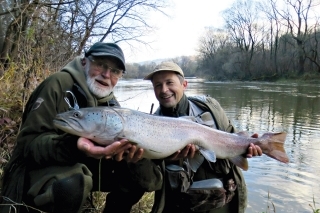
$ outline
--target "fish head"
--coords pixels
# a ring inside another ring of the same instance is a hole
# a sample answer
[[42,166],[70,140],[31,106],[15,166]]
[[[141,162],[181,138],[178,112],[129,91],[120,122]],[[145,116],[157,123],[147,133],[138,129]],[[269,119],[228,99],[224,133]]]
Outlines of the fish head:
[[121,134],[124,125],[124,121],[120,114],[108,107],[92,107],[88,108],[82,108],[78,110],[73,110],[57,114],[53,122],[55,126],[59,129],[71,134],[87,138],[101,145],[107,145],[112,143]]

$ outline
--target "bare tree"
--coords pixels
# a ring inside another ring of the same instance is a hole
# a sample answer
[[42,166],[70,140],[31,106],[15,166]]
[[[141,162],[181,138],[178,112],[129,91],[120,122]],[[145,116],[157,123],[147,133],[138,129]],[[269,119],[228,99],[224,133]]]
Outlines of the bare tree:
[[279,15],[285,20],[282,24],[286,26],[288,30],[288,32],[296,42],[297,51],[298,65],[297,63],[298,71],[298,75],[302,75],[305,71],[305,65],[306,57],[304,49],[304,46],[308,38],[308,34],[310,33],[310,29],[313,29],[309,25],[312,19],[310,12],[312,11],[311,9],[319,5],[318,1],[314,0],[285,0],[286,8],[283,10],[276,10]]
[[[38,35],[37,39],[41,40],[45,43],[51,43],[59,48],[51,48],[55,55],[63,55],[63,58],[69,58],[74,54],[80,54],[83,49],[93,41],[102,41],[106,40],[116,42],[125,42],[136,41],[145,43],[141,37],[145,36],[152,28],[146,21],[148,13],[153,11],[162,13],[162,9],[167,6],[165,0],[95,0],[91,1],[79,0],[71,0],[67,2],[62,0],[35,0],[31,1],[21,0],[10,4],[7,10],[2,12],[0,16],[9,15],[11,20],[7,28],[2,30],[6,33],[4,37],[4,42],[0,43],[1,48],[0,62],[5,63],[9,59],[14,61],[17,56],[17,52],[22,40],[23,45],[30,44],[24,40],[29,36],[31,31],[34,32],[33,36]],[[39,36],[40,31],[43,37]],[[35,37],[30,39],[34,41]],[[22,53],[25,50],[21,49]]]
[[166,5],[166,0],[94,0],[90,1],[82,0],[20,0],[16,1],[12,0],[7,0],[5,5],[1,5],[0,16],[7,19],[0,19],[0,26],[2,30],[0,42],[0,67],[4,67],[3,71],[12,70],[20,76],[24,76],[23,80],[23,100],[26,100],[31,84],[31,79],[41,79],[47,76],[52,72],[59,70],[68,60],[76,55],[80,55],[82,50],[86,48],[94,42],[99,41],[124,42],[137,41],[145,44],[142,37],[152,30],[152,26],[148,25],[147,19],[149,12],[161,12]]
[[305,45],[303,46],[303,50],[306,57],[306,58],[310,60],[316,68],[317,72],[320,73],[320,59],[319,55],[320,49],[320,42],[319,44],[320,36],[320,28],[318,20],[315,24],[313,29],[312,32],[308,33],[308,38]]
[[212,59],[213,58],[215,53],[220,49],[221,49],[225,48],[230,41],[228,35],[224,30],[220,29],[211,28],[207,28],[204,36],[200,37],[199,42],[199,46],[198,51],[200,55],[200,57],[208,59]]
[[251,69],[250,65],[254,54],[255,48],[259,39],[261,39],[261,32],[260,27],[258,23],[259,17],[258,11],[255,6],[255,2],[251,0],[239,0],[233,4],[230,8],[224,11],[223,16],[226,23],[226,27],[230,34],[231,38],[243,54],[243,58],[246,59],[244,64],[242,63],[244,72],[247,72],[247,77],[252,76]]
[[177,57],[173,59],[172,60],[172,61],[178,64],[184,72],[185,77],[196,77],[196,72],[195,74],[196,68],[196,64],[194,58],[190,56],[179,56],[181,57]]
[[266,32],[266,35],[270,35],[270,41],[268,46],[270,51],[270,60],[273,62],[275,75],[276,73],[277,75],[279,71],[278,64],[278,55],[279,43],[279,39],[281,28],[281,26],[277,11],[276,2],[277,4],[276,0],[266,0],[266,1],[259,4],[259,8],[266,16],[269,22],[269,32]]
[[229,72],[223,68],[225,63],[227,63],[230,51],[230,50],[234,50],[233,49],[229,35],[226,30],[211,28],[207,28],[205,34],[199,39],[198,56],[198,70],[201,70],[202,73],[207,75],[210,79],[222,79],[226,77],[224,71]]

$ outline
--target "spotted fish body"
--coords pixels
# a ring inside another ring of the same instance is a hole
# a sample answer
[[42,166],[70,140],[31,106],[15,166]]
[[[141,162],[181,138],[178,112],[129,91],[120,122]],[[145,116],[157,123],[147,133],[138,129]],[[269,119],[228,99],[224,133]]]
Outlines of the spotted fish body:
[[207,159],[214,153],[214,158],[225,159],[229,159],[234,163],[245,170],[248,168],[246,160],[242,155],[246,153],[250,143],[260,146],[264,154],[285,163],[289,161],[287,156],[283,147],[287,133],[266,133],[258,138],[253,138],[239,134],[233,134],[210,128],[182,117],[178,118],[151,115],[131,109],[110,107],[91,107],[65,112],[57,115],[54,121],[56,127],[68,133],[87,138],[101,145],[107,145],[117,140],[124,138],[144,149],[143,157],[151,159],[159,159],[167,157],[189,144],[194,144],[199,147],[207,160],[214,161],[216,159]]

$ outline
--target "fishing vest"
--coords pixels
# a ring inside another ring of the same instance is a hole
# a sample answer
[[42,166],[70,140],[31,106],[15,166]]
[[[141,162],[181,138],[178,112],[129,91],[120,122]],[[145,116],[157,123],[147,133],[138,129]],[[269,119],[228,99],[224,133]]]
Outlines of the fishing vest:
[[[232,124],[231,124],[224,111],[220,105],[215,99],[208,96],[192,96],[188,97],[189,105],[189,116],[194,116],[197,122],[217,129],[231,133],[236,131]],[[221,168],[225,169],[225,173],[229,173],[234,179],[237,186],[236,196],[233,199],[232,203],[236,205],[232,210],[233,212],[244,213],[247,203],[247,192],[245,182],[241,170],[227,160],[223,160]],[[163,184],[163,188],[160,190],[155,192],[154,205],[151,212],[154,213],[160,213],[163,211],[165,204],[165,184]],[[163,161],[162,168],[163,173],[165,173],[165,165]],[[155,114],[160,114],[160,108],[158,108]]]

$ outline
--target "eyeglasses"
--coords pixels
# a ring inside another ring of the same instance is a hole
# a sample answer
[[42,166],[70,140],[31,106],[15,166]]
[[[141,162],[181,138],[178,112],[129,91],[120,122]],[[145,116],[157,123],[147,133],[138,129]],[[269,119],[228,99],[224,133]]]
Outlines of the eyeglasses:
[[122,77],[124,72],[120,69],[114,68],[110,66],[106,63],[98,60],[96,60],[91,56],[86,57],[89,59],[92,65],[93,66],[101,72],[104,70],[110,70],[110,76],[114,78],[118,79]]

